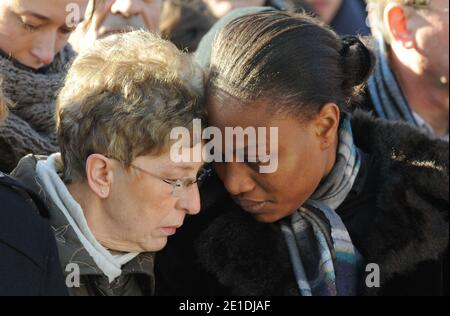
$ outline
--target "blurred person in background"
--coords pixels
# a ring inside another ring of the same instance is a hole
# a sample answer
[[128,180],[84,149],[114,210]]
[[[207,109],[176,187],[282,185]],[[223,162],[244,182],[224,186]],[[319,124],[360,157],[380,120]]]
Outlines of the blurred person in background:
[[339,35],[370,35],[370,29],[367,22],[367,14],[365,0],[305,0],[312,8],[315,13],[326,23],[332,27]]
[[207,13],[206,6],[202,0],[165,0],[163,3],[163,7],[160,27],[163,38],[170,40],[181,50],[186,50],[189,52],[195,52],[202,37],[206,34],[216,21],[211,15]]
[[[154,291],[154,253],[164,248],[168,239],[182,226],[186,215],[196,215],[201,208],[197,184],[201,162],[175,162],[170,159],[171,132],[174,127],[186,127],[191,133],[194,118],[203,119],[204,73],[189,55],[180,52],[173,44],[143,30],[110,36],[95,43],[93,47],[80,53],[69,72],[57,102],[57,134],[61,152],[47,157],[30,155],[22,159],[12,174],[26,184],[47,203],[59,250],[61,269],[73,283],[67,285],[71,295],[94,296],[152,295]],[[182,146],[190,153],[203,144],[190,142]],[[73,266],[78,267],[79,283],[69,276],[75,271]]]
[[190,52],[195,52],[201,40],[215,23],[223,24],[223,19],[228,20],[228,16],[234,16],[230,12],[238,8],[257,6],[268,8],[282,9],[292,11],[300,11],[305,10],[312,13],[311,7],[303,0],[253,1],[226,1],[221,0],[217,1],[199,0],[165,0],[161,20],[161,31],[164,37],[172,41],[181,49],[186,49]]
[[[54,110],[56,94],[60,88],[66,72],[66,67],[75,55],[67,41],[82,17],[87,4],[87,0],[2,0],[0,4],[0,82],[2,82],[2,92],[9,101],[10,109],[10,114],[0,129],[0,170],[4,172],[10,172],[21,158],[28,153],[47,154],[57,151],[57,146],[55,134]],[[73,14],[66,9],[75,4],[77,14]]]
[[[209,67],[211,50],[210,47],[212,42],[220,29],[233,20],[245,15],[259,12],[270,11],[276,9],[280,9],[292,12],[300,12],[311,15],[315,15],[311,7],[306,0],[289,0],[287,1],[280,2],[275,6],[268,3],[264,6],[253,7],[249,6],[243,6],[228,13],[217,21],[207,33],[203,37],[199,43],[195,55],[196,61],[203,67],[206,69]],[[223,1],[226,2],[234,2],[232,1]]]
[[283,8],[285,4],[283,0],[203,0],[207,6],[209,11],[216,19],[220,19],[229,13],[233,10],[239,8],[261,6],[270,6],[274,8],[279,9]]
[[373,77],[369,80],[367,102],[368,110],[373,111],[380,117],[392,120],[401,120],[406,121],[423,130],[431,136],[441,138],[448,141],[449,133],[449,0],[369,0],[370,20],[376,41],[375,45],[378,60]]
[[144,29],[156,33],[160,33],[160,23],[162,7],[162,0],[89,0],[89,4],[86,12],[86,16],[84,21],[77,29],[72,36],[70,41],[77,52],[82,49],[91,47],[96,40],[100,39],[112,34],[121,33],[133,30]]

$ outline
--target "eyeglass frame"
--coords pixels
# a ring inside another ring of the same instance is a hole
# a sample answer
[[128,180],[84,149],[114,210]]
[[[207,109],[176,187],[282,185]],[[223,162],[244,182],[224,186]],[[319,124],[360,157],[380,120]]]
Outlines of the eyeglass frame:
[[[160,180],[165,183],[172,186],[172,193],[171,193],[173,197],[180,197],[182,192],[186,191],[189,187],[195,184],[200,184],[206,180],[212,173],[212,169],[203,167],[199,171],[200,174],[195,180],[191,179],[166,179],[151,172],[133,164],[130,164],[130,167],[145,174],[149,175],[156,179]],[[109,156],[105,156],[106,158],[114,160],[120,162],[120,160]]]
[[162,181],[167,184],[171,185],[173,190],[172,191],[172,195],[175,197],[180,197],[181,193],[185,191],[194,184],[198,184],[203,182],[206,178],[210,176],[211,172],[211,169],[202,168],[198,173],[203,173],[197,177],[195,180],[186,178],[187,179],[166,179],[133,164],[130,164],[130,167],[139,171],[143,173],[151,176]]

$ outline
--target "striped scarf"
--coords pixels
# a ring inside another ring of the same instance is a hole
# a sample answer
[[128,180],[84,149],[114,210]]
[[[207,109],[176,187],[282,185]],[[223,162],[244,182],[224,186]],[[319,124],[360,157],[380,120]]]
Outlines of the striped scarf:
[[368,86],[370,97],[375,109],[377,116],[384,119],[399,121],[399,120],[408,122],[416,126],[419,126],[395,76],[390,67],[386,54],[386,47],[382,40],[377,40],[375,43],[376,46],[377,62],[373,75],[369,78]]
[[361,257],[352,242],[344,223],[335,211],[347,197],[351,190],[358,174],[361,164],[361,154],[354,144],[350,121],[349,117],[344,117],[339,131],[340,141],[336,163],[331,173],[322,183],[305,205],[291,216],[280,223],[281,227],[289,252],[291,261],[301,296],[352,296],[357,294],[357,286],[359,279],[359,269],[361,265]]

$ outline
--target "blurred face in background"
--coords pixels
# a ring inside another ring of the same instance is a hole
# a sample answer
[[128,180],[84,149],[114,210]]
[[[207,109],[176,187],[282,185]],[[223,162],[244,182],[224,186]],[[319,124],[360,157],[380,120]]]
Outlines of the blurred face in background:
[[[0,50],[7,55],[24,65],[34,69],[38,69],[46,65],[51,64],[57,54],[66,44],[70,35],[80,21],[84,14],[88,0],[0,0]],[[69,9],[75,5],[79,14],[74,14]]]
[[413,40],[413,46],[418,53],[422,58],[419,59],[425,72],[436,78],[441,78],[446,84],[448,89],[449,71],[449,0],[432,0],[426,9],[417,12],[417,10],[410,14],[408,24]]
[[[307,2],[311,6],[315,13],[319,15],[325,23],[330,24],[333,20],[341,6],[344,0],[306,0],[306,4]],[[353,1],[355,0],[350,0]]]
[[84,23],[79,27],[70,42],[75,46],[76,50],[91,46],[95,40],[100,39],[113,34],[125,32],[132,30],[143,29],[159,33],[159,29],[162,6],[162,0],[89,0],[89,5],[86,11],[86,18]]
[[261,6],[265,4],[266,0],[204,0],[210,11],[216,18],[220,18],[224,16],[234,9],[239,8],[253,6]]

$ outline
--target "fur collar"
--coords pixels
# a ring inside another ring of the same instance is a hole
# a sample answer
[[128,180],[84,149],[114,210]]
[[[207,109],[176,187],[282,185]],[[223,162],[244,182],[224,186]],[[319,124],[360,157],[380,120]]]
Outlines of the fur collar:
[[[352,123],[356,145],[375,160],[376,188],[376,212],[372,221],[364,230],[365,234],[358,243],[358,248],[368,263],[377,263],[381,268],[381,286],[398,274],[404,274],[412,270],[421,262],[436,259],[448,248],[449,232],[448,220],[449,204],[449,150],[448,143],[438,140],[432,140],[417,130],[404,123],[393,123],[373,118],[370,114],[360,111],[353,114]],[[236,295],[297,295],[298,292],[284,240],[276,224],[265,224],[256,222],[250,215],[242,211],[228,198],[224,197],[210,207],[218,215],[197,238],[195,246],[200,264]],[[366,290],[365,294],[376,294],[377,290]]]

